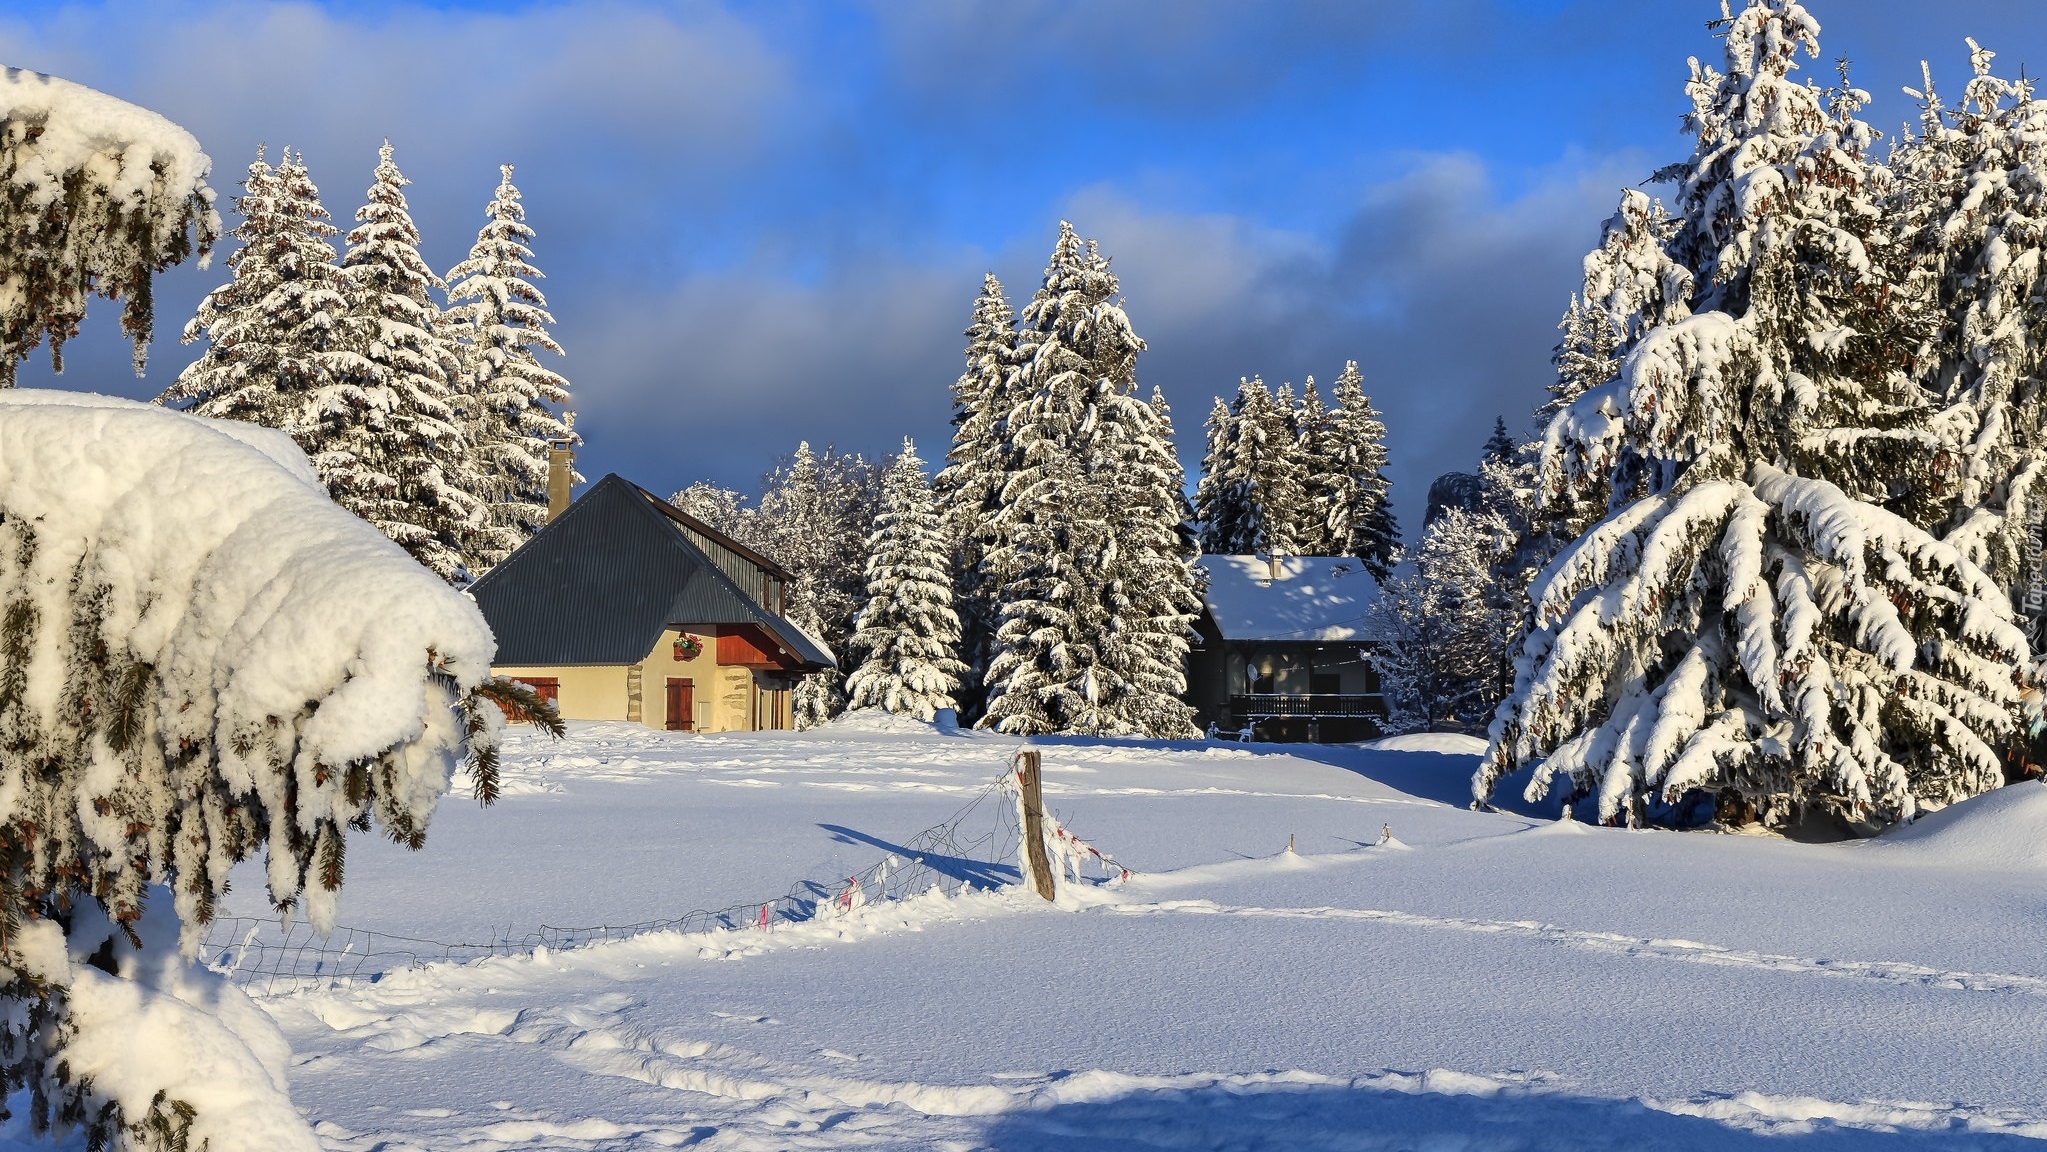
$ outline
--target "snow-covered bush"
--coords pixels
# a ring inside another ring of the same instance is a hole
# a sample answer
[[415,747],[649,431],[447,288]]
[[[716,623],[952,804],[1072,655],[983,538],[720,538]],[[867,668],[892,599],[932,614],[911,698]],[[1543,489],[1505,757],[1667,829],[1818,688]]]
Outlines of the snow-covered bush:
[[206,178],[211,164],[192,136],[163,117],[68,81],[23,70],[0,68],[0,386],[12,386],[19,361],[47,336],[60,369],[62,343],[76,332],[90,295],[125,301],[121,324],[132,340],[138,375],[153,331],[152,274],[210,247],[221,229]]
[[[396,841],[418,847],[459,756],[472,755],[482,797],[493,795],[500,686],[488,678],[495,643],[478,610],[382,535],[329,500],[303,456],[282,433],[93,395],[25,390],[0,393],[0,967],[0,1089],[30,1089],[39,1122],[84,1126],[90,1138],[126,1146],[315,1147],[285,1099],[273,1127],[243,1125],[252,1113],[207,1111],[206,1100],[282,1098],[281,1068],[232,1041],[248,1022],[230,989],[180,992],[206,982],[165,950],[196,948],[236,862],[264,852],[272,902],[327,929],[344,876],[346,832],[378,825]],[[204,1067],[223,1077],[270,1075],[201,1097],[182,1094],[183,1070]],[[142,932],[136,927],[167,904],[182,932]],[[514,712],[531,693],[511,693]]]

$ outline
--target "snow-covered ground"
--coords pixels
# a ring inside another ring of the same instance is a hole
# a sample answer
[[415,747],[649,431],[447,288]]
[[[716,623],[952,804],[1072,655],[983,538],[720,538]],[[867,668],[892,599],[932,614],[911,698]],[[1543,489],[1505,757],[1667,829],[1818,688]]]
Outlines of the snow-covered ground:
[[[295,1046],[294,1094],[333,1149],[694,1148],[1152,1149],[2021,1148],[2047,1138],[2047,956],[2047,788],[2029,785],[1972,801],[1881,843],[1814,846],[1758,837],[1620,831],[1462,808],[1474,759],[1467,745],[1438,739],[1359,748],[1043,741],[1048,808],[1139,874],[1052,907],[1011,890],[871,906],[839,919],[720,934],[654,934],[618,943],[424,968],[262,1000]],[[898,723],[790,734],[691,737],[605,724],[576,725],[565,743],[514,736],[497,807],[447,801],[420,854],[358,840],[337,919],[344,925],[452,941],[552,926],[634,922],[776,896],[797,879],[847,876],[958,809],[1002,772],[1017,742]],[[253,912],[260,878],[251,871],[234,896]]]

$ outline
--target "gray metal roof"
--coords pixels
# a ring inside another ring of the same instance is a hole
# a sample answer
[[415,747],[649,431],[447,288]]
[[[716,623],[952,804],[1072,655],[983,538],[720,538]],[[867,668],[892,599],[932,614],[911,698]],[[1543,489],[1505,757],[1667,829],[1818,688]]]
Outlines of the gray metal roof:
[[502,665],[633,664],[647,657],[663,630],[672,625],[754,624],[766,629],[803,662],[820,667],[834,665],[833,658],[800,630],[752,600],[688,537],[673,515],[656,506],[656,497],[611,473],[469,588],[499,642],[496,662]]

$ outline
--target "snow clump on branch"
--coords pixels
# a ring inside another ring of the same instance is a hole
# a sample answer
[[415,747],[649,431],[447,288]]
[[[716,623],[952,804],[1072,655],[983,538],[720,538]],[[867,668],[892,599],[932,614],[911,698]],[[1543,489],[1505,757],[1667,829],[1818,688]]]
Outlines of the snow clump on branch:
[[[89,394],[23,390],[0,393],[0,964],[0,1088],[30,1088],[39,1124],[83,1122],[95,1139],[158,1145],[196,1137],[215,1151],[315,1144],[237,1126],[238,1112],[206,1111],[192,1096],[166,1096],[182,1079],[142,1085],[146,1071],[101,1041],[100,1029],[131,1031],[159,1018],[234,1014],[230,988],[178,993],[204,974],[175,972],[173,937],[196,950],[235,863],[264,850],[271,899],[282,910],[303,909],[317,929],[330,928],[343,875],[345,832],[378,824],[395,840],[417,848],[459,756],[473,757],[483,798],[491,796],[503,685],[489,679],[495,642],[478,609],[378,532],[330,501],[302,455],[278,432]],[[122,950],[140,949],[152,978],[118,988]],[[210,1052],[239,1026],[181,1031]],[[137,928],[170,903],[182,931]],[[87,1074],[91,1052],[106,1056],[109,1080]],[[265,1064],[229,1054],[221,1068]]]
[[121,324],[132,341],[138,376],[153,332],[152,275],[197,252],[203,256],[221,232],[212,189],[205,182],[211,162],[188,132],[156,114],[72,82],[16,68],[0,68],[0,387],[13,385],[17,364],[47,336],[59,371],[63,343],[76,332],[90,294],[125,301]]

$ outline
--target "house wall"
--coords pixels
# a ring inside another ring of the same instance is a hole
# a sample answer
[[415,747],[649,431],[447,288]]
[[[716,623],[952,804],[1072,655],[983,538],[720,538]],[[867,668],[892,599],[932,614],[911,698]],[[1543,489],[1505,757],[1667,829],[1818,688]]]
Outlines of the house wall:
[[[781,729],[789,726],[788,692],[777,677],[762,675],[746,668],[718,665],[716,634],[708,629],[668,629],[664,631],[647,656],[637,665],[494,666],[493,673],[518,679],[551,677],[559,681],[558,706],[564,719],[630,721],[657,730],[666,729],[666,686],[670,677],[692,680],[695,732],[725,732]],[[677,637],[685,633],[697,637],[702,649],[692,660],[677,660],[672,649]]]
[[1226,670],[1227,694],[1251,693],[1255,676],[1269,673],[1275,678],[1271,691],[1283,694],[1308,694],[1311,690],[1311,678],[1315,673],[1339,675],[1341,694],[1373,694],[1379,691],[1378,675],[1359,655],[1361,643],[1337,644],[1273,642],[1235,642],[1227,645]]
[[1205,610],[1193,624],[1200,641],[1189,653],[1187,677],[1187,698],[1196,710],[1195,724],[1202,726],[1225,720],[1231,683],[1228,664],[1228,648],[1210,614]]
[[[1280,695],[1313,695],[1313,675],[1336,675],[1336,695],[1375,697],[1380,691],[1378,674],[1360,654],[1367,645],[1356,642],[1235,642],[1227,645],[1224,660],[1229,695],[1248,694],[1261,690]],[[1255,739],[1288,742],[1311,741],[1341,742],[1372,738],[1380,733],[1379,721],[1369,715],[1357,717],[1283,718],[1268,717],[1255,720]],[[1226,703],[1221,710],[1225,727],[1235,730],[1252,718],[1233,715]],[[1255,684],[1256,676],[1270,674],[1273,682],[1267,687]]]
[[620,665],[514,666],[493,666],[493,673],[519,680],[554,678],[559,682],[557,706],[563,718],[581,720],[624,720],[628,668]]

